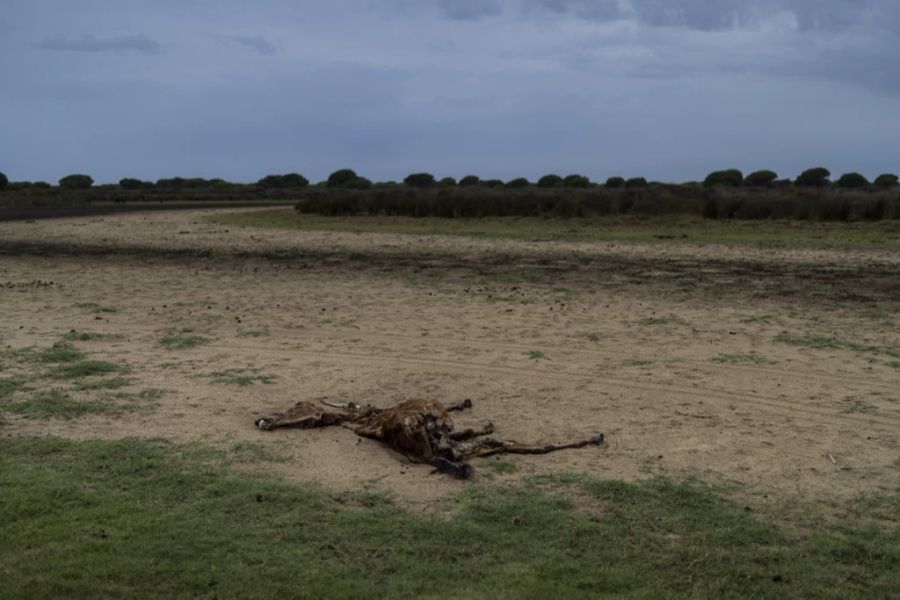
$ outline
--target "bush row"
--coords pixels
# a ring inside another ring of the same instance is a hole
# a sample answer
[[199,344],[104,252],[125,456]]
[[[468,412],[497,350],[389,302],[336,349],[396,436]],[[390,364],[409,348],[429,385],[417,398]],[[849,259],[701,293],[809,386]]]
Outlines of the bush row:
[[298,212],[330,216],[363,215],[463,218],[518,216],[546,216],[573,217],[619,215],[696,215],[714,219],[744,219],[875,220],[900,218],[900,194],[893,192],[868,192],[801,189],[722,189],[683,185],[651,184],[641,189],[618,188],[497,190],[488,188],[423,188],[315,190],[305,191],[296,206]]

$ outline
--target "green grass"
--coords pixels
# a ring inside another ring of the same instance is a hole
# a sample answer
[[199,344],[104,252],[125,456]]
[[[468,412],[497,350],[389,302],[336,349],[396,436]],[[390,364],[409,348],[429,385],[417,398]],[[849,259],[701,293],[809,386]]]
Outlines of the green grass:
[[50,348],[40,352],[37,355],[37,359],[42,362],[55,363],[67,363],[79,361],[83,359],[85,355],[76,349],[68,342],[62,341],[56,343]]
[[491,238],[509,238],[533,241],[554,240],[668,244],[721,244],[733,246],[836,248],[900,250],[900,226],[892,221],[848,223],[789,221],[718,221],[689,217],[642,218],[637,217],[581,218],[576,219],[512,217],[472,219],[421,218],[377,216],[331,217],[297,213],[291,209],[273,209],[211,216],[209,221],[227,225],[295,230],[394,233],[417,235],[449,235]]
[[748,353],[722,353],[711,359],[714,362],[728,364],[765,364],[770,362],[764,357],[755,352],[750,352]]
[[85,380],[77,381],[73,386],[73,391],[113,390],[131,385],[133,381],[123,377],[113,377],[113,378],[94,380]]
[[74,306],[81,308],[87,309],[91,312],[95,314],[112,313],[118,313],[118,308],[111,306],[106,306],[100,305],[96,303],[89,302],[87,303],[79,303]]
[[587,339],[592,342],[598,342],[602,339],[600,334],[595,332],[585,333],[586,340]]
[[676,323],[677,319],[673,317],[649,317],[638,320],[638,324],[643,326],[647,326],[666,325]]
[[861,344],[844,340],[831,336],[816,335],[798,336],[790,334],[786,332],[782,332],[775,337],[775,341],[797,346],[808,347],[814,349],[844,349],[859,352],[881,354],[897,358],[900,358],[900,349],[889,346],[885,346]]
[[626,366],[645,366],[652,365],[654,361],[648,359],[636,358],[632,358],[626,361]]
[[63,390],[56,389],[35,392],[30,399],[11,403],[5,406],[5,410],[30,418],[40,419],[51,418],[71,419],[90,414],[103,414],[114,413],[122,411],[123,407],[109,402],[94,400],[86,400],[74,398]]
[[0,401],[3,401],[9,398],[23,387],[27,381],[26,377],[19,375],[16,375],[4,378],[0,378]]
[[160,344],[168,350],[179,350],[192,348],[209,343],[210,339],[202,336],[178,334],[164,336],[160,340]]
[[539,360],[548,358],[544,352],[540,350],[530,350],[527,354],[530,360]]
[[842,414],[847,414],[862,413],[867,414],[877,412],[877,407],[869,403],[859,400],[855,400],[841,411]]
[[214,372],[210,375],[216,383],[228,384],[244,386],[251,385],[256,382],[267,384],[274,382],[274,376],[263,374],[257,374],[260,369],[229,369],[222,371]]
[[506,461],[496,460],[485,463],[486,468],[498,474],[508,474],[518,472],[518,467],[514,464]]
[[[311,484],[298,485],[230,471],[205,450],[136,440],[73,442],[49,438],[0,438],[0,517],[0,563],[4,594],[10,597],[69,598],[126,596],[140,598],[223,597],[257,598],[430,597],[484,598],[681,597],[887,598],[895,592],[900,569],[900,542],[896,526],[856,519],[820,524],[800,534],[769,523],[700,485],[657,479],[635,484],[586,478],[505,486],[474,483],[452,501],[449,513],[433,516],[405,512],[383,493],[355,492],[333,493]],[[867,514],[888,514],[897,497],[871,499],[880,512],[867,507]],[[585,499],[576,511],[565,495],[570,491]]]
[[100,375],[125,371],[126,369],[120,365],[106,361],[89,359],[72,363],[57,365],[48,372],[49,377],[57,379],[79,379],[96,375]]

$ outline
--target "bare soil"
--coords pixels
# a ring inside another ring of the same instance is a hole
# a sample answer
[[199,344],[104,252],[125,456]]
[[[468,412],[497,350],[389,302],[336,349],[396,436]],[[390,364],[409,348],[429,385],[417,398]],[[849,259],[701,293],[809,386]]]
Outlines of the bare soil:
[[[302,400],[320,397],[380,405],[423,396],[449,402],[472,398],[475,410],[457,420],[461,425],[493,420],[499,437],[528,441],[562,441],[603,431],[607,447],[503,458],[515,471],[496,476],[486,460],[473,463],[480,476],[510,480],[534,474],[582,473],[630,480],[650,476],[697,477],[735,492],[753,508],[779,510],[815,500],[840,517],[842,503],[860,494],[897,490],[900,485],[900,361],[893,353],[900,347],[900,257],[890,253],[719,247],[681,244],[625,245],[238,229],[204,222],[209,211],[176,211],[0,224],[0,341],[7,347],[49,346],[71,330],[121,334],[123,339],[78,342],[93,357],[127,363],[139,387],[168,389],[153,412],[41,421],[6,415],[0,435],[56,435],[74,439],[144,437],[218,445],[261,444],[285,460],[250,462],[247,467],[349,490],[383,490],[422,507],[466,486],[342,429],[258,432],[253,419]],[[230,369],[274,377],[273,383],[242,386],[216,381],[212,374]],[[211,340],[192,349],[168,350],[159,342],[167,333],[186,330]],[[822,348],[776,341],[778,335],[838,340]],[[92,303],[117,310],[98,314],[84,307]]]

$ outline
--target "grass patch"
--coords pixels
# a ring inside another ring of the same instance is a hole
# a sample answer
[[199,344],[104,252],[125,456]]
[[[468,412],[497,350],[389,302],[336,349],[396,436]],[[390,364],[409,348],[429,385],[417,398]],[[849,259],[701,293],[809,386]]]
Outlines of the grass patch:
[[628,366],[645,366],[652,365],[654,361],[648,359],[636,358],[632,358],[628,360],[624,363]]
[[548,358],[544,352],[540,350],[530,350],[527,354],[530,360],[539,360]]
[[497,460],[488,462],[483,466],[498,474],[510,474],[518,471],[518,467],[514,464],[506,461]]
[[74,384],[72,389],[75,391],[112,390],[128,386],[132,384],[132,380],[121,377],[114,377],[114,378],[94,380],[84,381],[79,381]]
[[240,337],[253,337],[251,338],[268,336],[269,334],[268,329],[261,329],[259,330],[238,330],[237,336]]
[[850,414],[859,413],[868,414],[877,412],[877,407],[869,403],[859,400],[855,400],[849,405],[840,411],[843,414]]
[[208,221],[227,225],[305,231],[333,231],[462,236],[485,238],[502,238],[532,241],[556,240],[664,244],[720,244],[730,246],[751,246],[769,248],[797,247],[855,249],[900,249],[900,237],[897,224],[891,221],[846,223],[766,220],[715,221],[694,217],[667,216],[658,218],[641,216],[589,217],[572,219],[544,217],[487,217],[474,219],[458,218],[383,216],[325,216],[299,213],[292,209],[272,209],[210,216]]
[[48,390],[35,392],[29,400],[12,403],[6,406],[6,410],[30,418],[50,418],[73,419],[89,414],[103,414],[121,411],[120,407],[112,403],[94,400],[82,400],[74,398],[64,391],[59,389]]
[[245,441],[232,444],[228,449],[229,457],[236,462],[286,462],[285,458],[271,451],[266,445],[256,442],[249,442]]
[[796,336],[783,331],[775,337],[775,341],[797,346],[808,347],[814,349],[844,349],[864,353],[870,353],[881,354],[897,358],[900,358],[900,349],[888,346],[869,345],[856,343],[844,340],[831,336],[810,335],[806,336]]
[[251,385],[257,382],[265,384],[270,384],[275,380],[274,376],[259,374],[259,369],[229,369],[224,371],[214,372],[211,375],[214,382],[218,383],[244,386]]
[[717,356],[711,359],[714,362],[726,364],[765,364],[770,362],[762,356],[755,352],[748,353],[721,353]]
[[585,334],[586,339],[590,341],[595,343],[600,342],[602,338],[600,334],[595,332],[590,332]]
[[64,335],[64,340],[69,342],[82,341],[116,340],[124,339],[124,336],[120,334],[114,334],[71,330]]
[[[0,447],[0,529],[5,537],[0,559],[5,593],[13,597],[295,597],[299,586],[307,597],[602,597],[891,597],[900,571],[900,540],[896,530],[855,521],[817,527],[807,536],[784,530],[721,498],[706,487],[658,479],[636,484],[580,478],[549,492],[530,484],[518,486],[473,485],[458,497],[451,515],[433,516],[405,513],[383,494],[352,492],[334,495],[314,485],[293,485],[273,479],[231,472],[194,449],[139,440],[74,442],[43,438],[1,438]],[[562,494],[569,488],[593,499],[599,510],[575,510]]]
[[761,315],[759,316],[754,316],[742,318],[740,322],[744,324],[770,324],[774,322],[776,317],[773,315]]
[[145,401],[155,401],[161,399],[166,392],[166,390],[155,388],[148,388],[137,392],[118,392],[112,395],[112,398],[119,400],[131,400],[135,399]]
[[26,377],[19,375],[15,375],[7,378],[0,378],[0,401],[6,400],[22,388],[26,382]]
[[118,308],[111,306],[105,306],[94,303],[79,303],[74,306],[81,308],[88,309],[92,313],[96,314],[109,313],[118,313]]
[[120,365],[106,361],[105,360],[83,360],[69,364],[62,364],[55,367],[48,372],[49,377],[57,379],[80,379],[80,378],[119,372],[125,371],[125,368]]
[[178,334],[168,335],[160,339],[160,344],[168,350],[179,350],[192,348],[209,343],[211,339],[201,336],[183,334]]
[[72,344],[66,341],[62,341],[54,344],[51,348],[42,351],[37,354],[37,359],[42,362],[53,363],[68,363],[82,360],[85,355],[81,352],[74,348]]

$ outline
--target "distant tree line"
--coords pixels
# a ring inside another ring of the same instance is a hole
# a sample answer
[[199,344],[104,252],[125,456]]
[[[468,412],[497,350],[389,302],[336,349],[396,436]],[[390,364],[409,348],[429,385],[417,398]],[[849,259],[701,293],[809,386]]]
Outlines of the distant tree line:
[[462,217],[517,215],[546,215],[575,216],[597,214],[701,214],[709,218],[766,218],[867,219],[900,218],[898,176],[887,172],[870,181],[858,172],[845,173],[832,182],[830,171],[822,166],[805,170],[793,179],[782,179],[772,170],[760,170],[744,175],[738,168],[713,171],[701,182],[669,184],[648,181],[642,177],[611,176],[599,184],[580,174],[547,174],[533,181],[521,176],[505,181],[468,174],[458,180],[449,176],[439,179],[427,172],[410,173],[402,182],[388,181],[375,182],[346,167],[332,172],[326,180],[313,184],[300,173],[270,174],[251,184],[233,183],[220,179],[174,177],[148,181],[127,177],[114,184],[96,185],[91,175],[74,173],[61,178],[55,186],[45,182],[11,181],[0,172],[0,205],[50,206],[68,203],[209,200],[273,200],[296,201],[298,210],[323,214],[385,214]]

